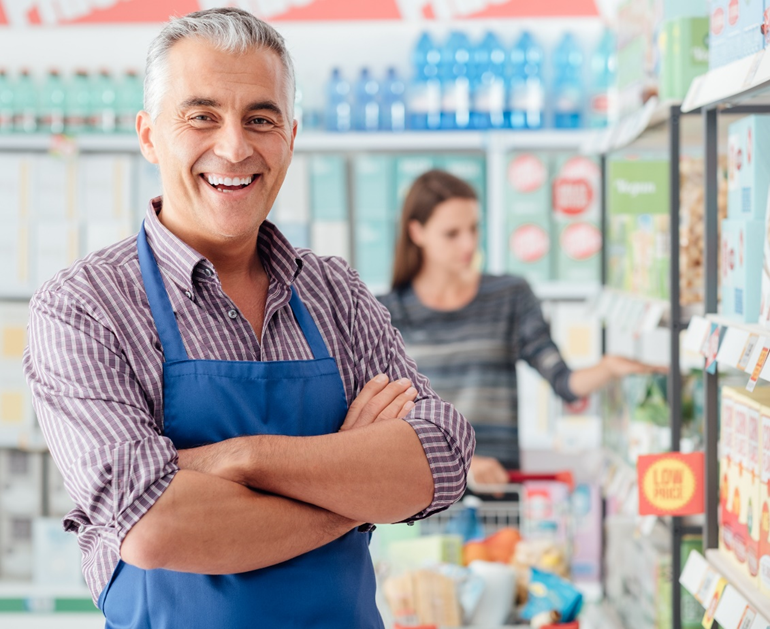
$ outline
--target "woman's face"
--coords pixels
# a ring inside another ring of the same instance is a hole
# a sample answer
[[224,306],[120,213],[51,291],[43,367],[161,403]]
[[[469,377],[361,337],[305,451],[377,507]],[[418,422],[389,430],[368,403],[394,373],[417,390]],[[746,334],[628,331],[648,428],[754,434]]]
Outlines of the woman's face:
[[412,241],[422,249],[424,264],[439,266],[447,271],[462,272],[470,268],[473,263],[478,244],[479,205],[477,201],[472,199],[452,198],[437,205],[428,221],[423,225],[413,220],[408,227]]

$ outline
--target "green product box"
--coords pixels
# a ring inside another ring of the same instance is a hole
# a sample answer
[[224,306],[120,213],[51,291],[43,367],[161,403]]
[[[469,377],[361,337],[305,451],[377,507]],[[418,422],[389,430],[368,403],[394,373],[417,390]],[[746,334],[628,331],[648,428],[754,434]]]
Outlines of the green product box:
[[551,250],[552,228],[551,193],[549,175],[549,160],[546,155],[534,153],[513,153],[509,158],[506,174],[506,223],[507,245],[507,271],[524,277],[531,282],[551,281],[553,272]]
[[610,215],[608,219],[607,258],[607,285],[618,290],[629,291],[631,274],[630,261],[630,254],[628,253],[629,235],[633,227],[633,217],[626,215]]
[[627,233],[628,239],[626,248],[628,276],[627,289],[636,294],[658,299],[669,299],[670,241],[670,219],[668,215],[660,215],[643,214],[631,217],[631,230]]
[[434,565],[442,563],[461,565],[462,561],[462,549],[463,539],[458,535],[432,535],[406,540],[390,542],[388,554],[391,563],[397,571],[421,568],[427,565]]
[[693,79],[708,71],[709,17],[685,17],[666,21],[659,37],[660,65],[659,94],[661,99],[684,100]]
[[486,167],[485,158],[478,156],[471,156],[453,155],[455,156],[438,157],[436,161],[436,167],[446,171],[470,184],[475,190],[479,200],[479,250],[484,261],[486,257],[487,246],[486,195]]
[[387,156],[361,155],[354,160],[354,182],[355,214],[356,220],[377,221],[384,221],[393,220],[397,216],[395,174],[395,163],[392,157]]
[[596,283],[600,282],[602,239],[600,224],[601,186],[601,172],[595,159],[573,154],[560,154],[555,157],[551,185],[552,211],[555,237],[552,244],[553,267],[555,279],[563,281],[588,282]]
[[609,161],[608,168],[608,209],[611,214],[669,214],[669,163],[667,159],[628,159],[620,157]]
[[437,167],[435,156],[431,155],[404,155],[396,158],[396,195],[398,212],[399,216],[406,196],[413,182],[422,174],[432,169]]
[[[703,606],[685,588],[681,586],[681,625],[682,629],[702,629],[702,621],[704,613]],[[690,535],[683,537],[681,544],[681,566],[685,565],[692,550],[703,554],[703,545],[701,536]]]
[[344,157],[331,155],[319,155],[311,157],[310,168],[311,214],[313,221],[348,221],[347,181],[346,164]]
[[355,250],[355,265],[361,278],[375,294],[385,293],[389,290],[392,275],[395,241],[395,227],[392,221],[383,220],[377,221],[357,221],[354,234]]

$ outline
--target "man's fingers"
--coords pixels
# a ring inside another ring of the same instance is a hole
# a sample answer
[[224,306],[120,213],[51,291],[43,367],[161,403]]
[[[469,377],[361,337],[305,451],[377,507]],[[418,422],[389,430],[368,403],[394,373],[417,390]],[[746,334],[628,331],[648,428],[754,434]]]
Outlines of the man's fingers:
[[369,381],[366,384],[350,406],[343,425],[340,430],[346,430],[352,428],[357,421],[362,411],[371,400],[388,386],[388,377],[384,374],[379,374]]
[[[410,381],[404,378],[394,382],[389,383],[383,390],[368,401],[365,405],[352,425],[356,427],[362,427],[373,423],[380,415],[397,397],[405,392],[411,385]],[[398,411],[396,409],[393,418]],[[399,410],[403,404],[399,405]]]
[[[384,419],[403,418],[411,409],[414,406],[413,401],[417,395],[417,390],[413,387],[410,386],[407,390],[396,397],[394,401],[387,406],[382,412],[380,412],[376,419]],[[412,403],[411,407],[404,412],[405,406],[410,403]]]

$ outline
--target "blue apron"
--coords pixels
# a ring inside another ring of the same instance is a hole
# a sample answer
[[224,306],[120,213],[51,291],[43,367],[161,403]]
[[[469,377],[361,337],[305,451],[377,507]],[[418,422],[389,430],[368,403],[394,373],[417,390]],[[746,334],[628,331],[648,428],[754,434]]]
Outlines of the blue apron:
[[[368,547],[370,535],[354,530],[325,546],[275,566],[240,574],[214,576],[162,570],[142,570],[121,561],[99,599],[99,606],[106,618],[106,629],[241,629],[264,628],[383,629],[383,624],[375,605],[375,578]],[[165,357],[163,374],[164,433],[181,450],[245,435],[276,434],[292,436],[312,436],[337,432],[347,414],[347,405],[340,373],[307,309],[292,287],[290,306],[314,355],[314,360],[269,362],[194,360],[188,358],[156,260],[150,249],[143,225],[137,242],[142,278]]]

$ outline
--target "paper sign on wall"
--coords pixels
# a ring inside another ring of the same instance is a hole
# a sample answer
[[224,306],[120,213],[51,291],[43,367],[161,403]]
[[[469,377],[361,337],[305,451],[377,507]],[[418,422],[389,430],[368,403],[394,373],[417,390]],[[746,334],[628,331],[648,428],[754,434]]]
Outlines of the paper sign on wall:
[[700,452],[690,454],[672,453],[656,455],[643,455],[638,458],[637,470],[639,493],[639,515],[668,515],[679,516],[700,514],[704,512],[704,454]]

